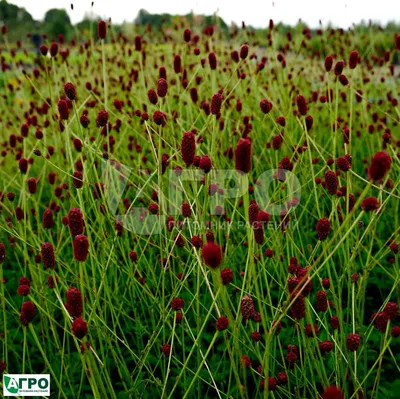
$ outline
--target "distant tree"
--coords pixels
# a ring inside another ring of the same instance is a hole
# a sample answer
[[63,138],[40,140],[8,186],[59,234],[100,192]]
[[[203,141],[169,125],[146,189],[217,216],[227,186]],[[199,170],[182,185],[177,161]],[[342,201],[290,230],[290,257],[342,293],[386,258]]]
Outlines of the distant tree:
[[9,4],[6,0],[0,0],[0,23],[3,23],[7,25],[10,25],[14,23],[33,23],[34,21],[32,16],[23,8],[21,8],[13,4]]
[[65,38],[68,39],[72,31],[72,25],[69,17],[65,9],[50,9],[45,15],[44,21],[44,25],[45,31],[49,38],[56,39],[59,34],[64,35]]

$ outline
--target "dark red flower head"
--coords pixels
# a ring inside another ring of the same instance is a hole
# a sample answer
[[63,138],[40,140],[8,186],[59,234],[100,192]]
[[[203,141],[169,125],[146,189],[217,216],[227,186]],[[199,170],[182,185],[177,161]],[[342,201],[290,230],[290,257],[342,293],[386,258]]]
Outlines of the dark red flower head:
[[222,331],[227,329],[229,325],[229,320],[227,317],[223,316],[222,316],[218,318],[216,322],[216,328],[218,331]]
[[168,88],[168,84],[166,80],[167,79],[161,78],[158,80],[157,87],[157,93],[159,97],[164,98],[167,94]]
[[83,186],[83,173],[80,171],[78,170],[73,173],[73,185],[74,187],[79,189],[80,188]]
[[207,173],[211,170],[212,166],[211,158],[207,155],[205,155],[201,157],[199,165],[199,168],[203,170],[205,172],[203,173]]
[[181,310],[184,306],[184,300],[182,298],[176,297],[177,298],[173,298],[171,302],[171,308],[175,311]]
[[181,56],[178,54],[177,53],[174,57],[174,59],[173,64],[175,73],[179,74],[182,70],[181,60]]
[[326,72],[328,72],[332,69],[333,63],[333,57],[332,55],[328,55],[325,59],[324,65],[325,67]]
[[316,299],[317,311],[322,312],[326,312],[328,308],[328,302],[326,292],[323,290],[319,290],[316,295]]
[[247,58],[249,50],[249,46],[246,44],[245,44],[241,46],[240,51],[240,58],[243,59]]
[[197,248],[201,248],[203,245],[203,240],[198,236],[196,235],[191,238],[191,243],[193,246],[193,247]]
[[44,56],[46,56],[48,52],[48,47],[45,45],[41,45],[39,51],[40,49],[40,53]]
[[217,115],[221,113],[220,112],[222,104],[222,95],[219,93],[217,93],[213,95],[211,102],[211,112],[213,115]]
[[30,178],[27,180],[28,190],[30,194],[35,194],[37,190],[37,179],[35,178]]
[[341,75],[344,67],[344,61],[340,60],[342,61],[338,61],[335,65],[334,70],[334,74],[337,76]]
[[359,56],[358,51],[354,50],[350,53],[349,58],[349,65],[350,69],[355,69],[357,65],[359,60]]
[[67,310],[71,317],[81,317],[83,310],[82,296],[80,291],[77,287],[72,287],[67,290],[66,295],[66,302],[65,306]]
[[155,111],[153,114],[153,121],[158,125],[164,127],[166,123],[166,116],[163,112],[159,111]]
[[351,167],[351,161],[349,161],[349,156],[347,155],[339,157],[336,160],[336,165],[340,171],[347,172]]
[[366,211],[364,212],[375,211],[379,209],[379,204],[378,200],[374,197],[367,197],[362,201],[361,206],[362,210]]
[[358,334],[354,333],[351,333],[347,335],[346,343],[347,345],[347,349],[352,352],[356,351],[358,349],[360,342],[360,337]]
[[224,268],[226,269],[221,270],[220,276],[221,278],[222,284],[225,285],[230,284],[233,280],[233,273],[232,269],[228,268]]
[[265,114],[267,114],[271,111],[272,107],[273,106],[271,102],[266,99],[262,99],[260,102],[260,107],[261,111]]
[[329,194],[334,195],[336,195],[338,187],[338,180],[335,172],[331,170],[329,170],[325,172],[325,176],[326,188]]
[[187,218],[191,216],[192,212],[192,210],[190,204],[186,202],[183,202],[181,206],[181,213],[184,218]]
[[252,318],[255,313],[254,303],[252,298],[248,295],[244,295],[241,300],[240,308],[242,317],[245,320]]
[[64,92],[67,98],[73,101],[76,99],[76,89],[74,85],[72,83],[68,82],[64,84]]
[[235,153],[235,169],[244,173],[248,173],[250,171],[252,164],[252,147],[250,139],[245,139],[241,138],[238,142]]
[[158,101],[158,97],[156,91],[153,89],[149,89],[147,95],[148,93],[148,98],[150,102],[151,103],[155,105]]
[[136,35],[135,38],[135,50],[137,51],[141,51],[142,49],[142,39],[141,35]]
[[182,138],[181,144],[181,148],[182,158],[186,165],[187,166],[191,165],[193,163],[195,154],[196,147],[195,140],[195,135],[191,132],[185,132]]
[[47,229],[51,228],[54,224],[53,213],[51,209],[46,209],[43,214],[43,227]]
[[341,390],[335,386],[328,386],[324,391],[322,395],[322,399],[344,399],[344,396]]
[[20,158],[18,162],[21,173],[26,174],[28,167],[28,163],[27,159],[23,158]]
[[68,214],[68,225],[70,232],[72,236],[76,236],[82,234],[84,230],[84,226],[83,215],[80,209],[81,208],[71,208]]
[[98,127],[102,127],[106,126],[106,125],[108,121],[108,112],[105,110],[100,110],[98,114],[96,120],[97,125]]
[[326,239],[330,233],[331,230],[330,225],[329,219],[325,218],[321,218],[317,223],[316,226],[316,230],[318,237],[319,240],[322,241],[326,240]]
[[98,23],[98,35],[100,39],[104,39],[106,38],[107,30],[107,25],[105,21],[104,20],[100,20]]
[[183,34],[183,38],[186,43],[189,43],[191,39],[191,33],[190,29],[185,29]]
[[382,333],[385,333],[389,319],[389,318],[388,314],[384,311],[383,312],[379,312],[375,315],[374,320],[374,327]]
[[301,115],[305,116],[307,113],[308,109],[307,102],[304,96],[300,95],[297,95],[296,100],[298,110],[300,114]]
[[54,269],[55,265],[55,260],[54,249],[52,244],[48,242],[46,242],[42,244],[41,251],[41,255],[43,263],[45,268]]
[[391,158],[386,152],[382,151],[374,154],[370,165],[368,169],[368,174],[369,178],[375,181],[378,181],[382,179],[390,169],[391,165]]
[[217,60],[216,56],[214,52],[212,52],[208,54],[208,58],[210,66],[211,69],[214,70],[217,68]]
[[50,53],[51,57],[56,57],[58,53],[58,44],[56,42],[52,42],[50,46]]
[[61,119],[63,120],[67,120],[69,116],[69,110],[67,101],[63,99],[60,99],[57,104],[59,114]]
[[399,311],[399,307],[397,303],[395,302],[388,302],[385,307],[384,310],[385,312],[391,320],[395,320],[398,315]]
[[36,306],[33,302],[29,301],[27,301],[22,304],[20,314],[20,321],[23,326],[27,326],[33,319],[36,313]]
[[72,330],[73,336],[74,334],[76,338],[81,339],[86,336],[88,331],[88,327],[86,322],[83,318],[79,317],[75,319],[72,324]]
[[89,243],[87,237],[83,235],[78,235],[74,237],[73,247],[74,257],[76,261],[84,262],[86,259],[88,255],[88,251]]
[[3,263],[6,257],[6,252],[5,247],[3,243],[0,243],[0,264]]
[[29,295],[30,291],[30,286],[26,284],[20,284],[17,290],[18,294],[22,296],[26,296]]
[[215,243],[211,242],[207,242],[202,248],[202,256],[204,261],[206,265],[212,268],[216,268],[221,264],[222,260],[222,251],[219,245]]
[[171,353],[171,345],[169,344],[163,344],[161,348],[162,353],[166,356],[169,356]]

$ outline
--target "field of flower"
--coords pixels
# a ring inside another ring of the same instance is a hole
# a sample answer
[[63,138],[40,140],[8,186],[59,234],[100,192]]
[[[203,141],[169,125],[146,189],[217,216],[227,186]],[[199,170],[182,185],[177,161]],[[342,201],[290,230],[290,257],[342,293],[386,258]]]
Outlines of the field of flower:
[[191,31],[183,22],[161,32],[144,30],[129,36],[117,34],[111,25],[100,20],[95,41],[80,37],[70,42],[48,42],[40,47],[41,56],[7,40],[7,28],[2,28],[0,91],[0,374],[50,373],[52,398],[272,398],[325,399],[398,398],[400,390],[400,272],[398,255],[400,206],[400,72],[398,68],[400,36],[367,26],[365,32],[297,29],[283,31],[271,24],[263,36],[249,28],[232,29],[227,36],[213,26]]

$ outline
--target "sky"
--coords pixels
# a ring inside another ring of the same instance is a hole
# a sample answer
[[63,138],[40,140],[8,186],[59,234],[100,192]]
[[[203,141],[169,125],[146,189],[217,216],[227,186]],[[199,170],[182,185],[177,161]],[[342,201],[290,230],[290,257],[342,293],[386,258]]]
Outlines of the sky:
[[[371,19],[382,24],[395,20],[400,24],[400,0],[394,0],[242,0],[149,0],[143,1],[129,0],[94,0],[93,13],[103,18],[111,18],[116,24],[125,21],[133,21],[141,7],[151,13],[185,14],[192,11],[197,14],[212,14],[216,12],[229,24],[233,22],[239,25],[243,21],[255,27],[267,27],[270,17],[276,22],[282,22],[293,25],[300,18],[311,27],[317,27],[320,19],[325,26],[329,23],[337,27],[347,28],[363,19],[367,21]],[[25,8],[37,20],[43,19],[45,12],[51,8],[65,8],[68,12],[73,23],[81,21],[86,13],[90,13],[92,0],[8,0],[8,2]],[[74,5],[74,11],[70,10],[71,1]]]

